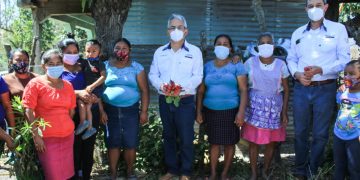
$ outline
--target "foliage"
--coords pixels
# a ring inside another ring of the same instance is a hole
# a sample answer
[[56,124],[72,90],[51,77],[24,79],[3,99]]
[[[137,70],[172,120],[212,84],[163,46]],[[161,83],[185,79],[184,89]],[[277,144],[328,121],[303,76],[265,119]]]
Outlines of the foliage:
[[75,40],[78,42],[80,50],[84,50],[85,52],[85,45],[88,38],[87,34],[85,30],[79,28],[75,28],[74,32],[75,36]]
[[339,18],[341,22],[345,22],[349,20],[349,19],[353,17],[357,14],[360,14],[360,3],[342,3],[340,7],[340,11]]
[[36,149],[35,148],[32,136],[32,125],[37,123],[38,132],[40,132],[51,125],[42,119],[36,119],[33,123],[29,124],[26,120],[24,114],[24,109],[22,105],[20,97],[16,96],[12,101],[12,106],[16,116],[16,126],[15,130],[17,135],[15,139],[15,143],[19,146],[15,149],[15,153],[10,159],[7,163],[13,163],[13,168],[12,173],[15,173],[17,179],[22,180],[38,180],[44,179],[38,158]]

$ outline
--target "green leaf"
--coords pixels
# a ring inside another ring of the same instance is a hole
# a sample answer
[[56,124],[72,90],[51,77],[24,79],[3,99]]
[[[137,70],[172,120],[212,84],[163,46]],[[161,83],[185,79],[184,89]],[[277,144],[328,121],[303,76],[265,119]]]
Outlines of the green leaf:
[[166,99],[166,103],[170,104],[171,102],[172,104],[173,98],[171,96],[167,96]]

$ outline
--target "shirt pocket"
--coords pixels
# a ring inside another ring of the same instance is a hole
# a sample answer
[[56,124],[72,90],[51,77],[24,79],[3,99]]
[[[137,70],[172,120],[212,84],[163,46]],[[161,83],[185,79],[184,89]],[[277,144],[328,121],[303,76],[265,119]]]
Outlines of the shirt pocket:
[[326,35],[321,39],[321,43],[319,44],[320,48],[319,47],[320,51],[321,51],[325,53],[330,52],[336,50],[337,38],[334,37],[336,36],[330,36]]

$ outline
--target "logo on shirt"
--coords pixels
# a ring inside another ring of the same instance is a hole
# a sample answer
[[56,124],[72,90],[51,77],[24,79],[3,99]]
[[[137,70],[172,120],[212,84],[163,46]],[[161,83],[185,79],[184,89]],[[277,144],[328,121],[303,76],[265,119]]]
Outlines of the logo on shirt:
[[185,57],[185,58],[192,59],[194,57],[190,54],[186,54]]

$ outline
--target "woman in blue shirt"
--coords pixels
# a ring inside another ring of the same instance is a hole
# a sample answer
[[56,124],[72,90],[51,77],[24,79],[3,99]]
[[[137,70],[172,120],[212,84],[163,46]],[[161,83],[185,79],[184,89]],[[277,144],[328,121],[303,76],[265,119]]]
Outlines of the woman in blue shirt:
[[[105,90],[103,95],[104,107],[108,117],[108,121],[103,122],[106,126],[106,133],[107,135],[105,140],[109,155],[109,161],[112,180],[117,178],[117,166],[121,151],[124,150],[124,155],[127,166],[127,174],[128,178],[132,178],[137,177],[134,175],[133,168],[136,157],[136,149],[138,145],[139,121],[142,125],[147,122],[148,118],[147,112],[149,103],[149,89],[147,79],[142,65],[130,59],[131,44],[127,39],[122,38],[115,42],[113,55],[111,57],[105,64],[106,73]],[[141,102],[141,110],[139,115],[139,99]]]
[[247,82],[246,71],[242,63],[233,64],[231,61],[230,52],[233,52],[233,47],[231,38],[228,35],[223,34],[216,36],[214,44],[215,47],[214,52],[216,56],[215,60],[210,61],[204,65],[204,78],[202,83],[198,89],[197,98],[197,117],[196,119],[199,124],[205,121],[209,143],[211,144],[210,151],[211,174],[210,179],[213,180],[218,179],[216,175],[216,168],[220,150],[220,145],[224,145],[224,168],[221,175],[221,179],[227,179],[227,173],[230,167],[235,149],[235,144],[239,141],[240,137],[239,127],[244,123],[246,102],[247,102]]

